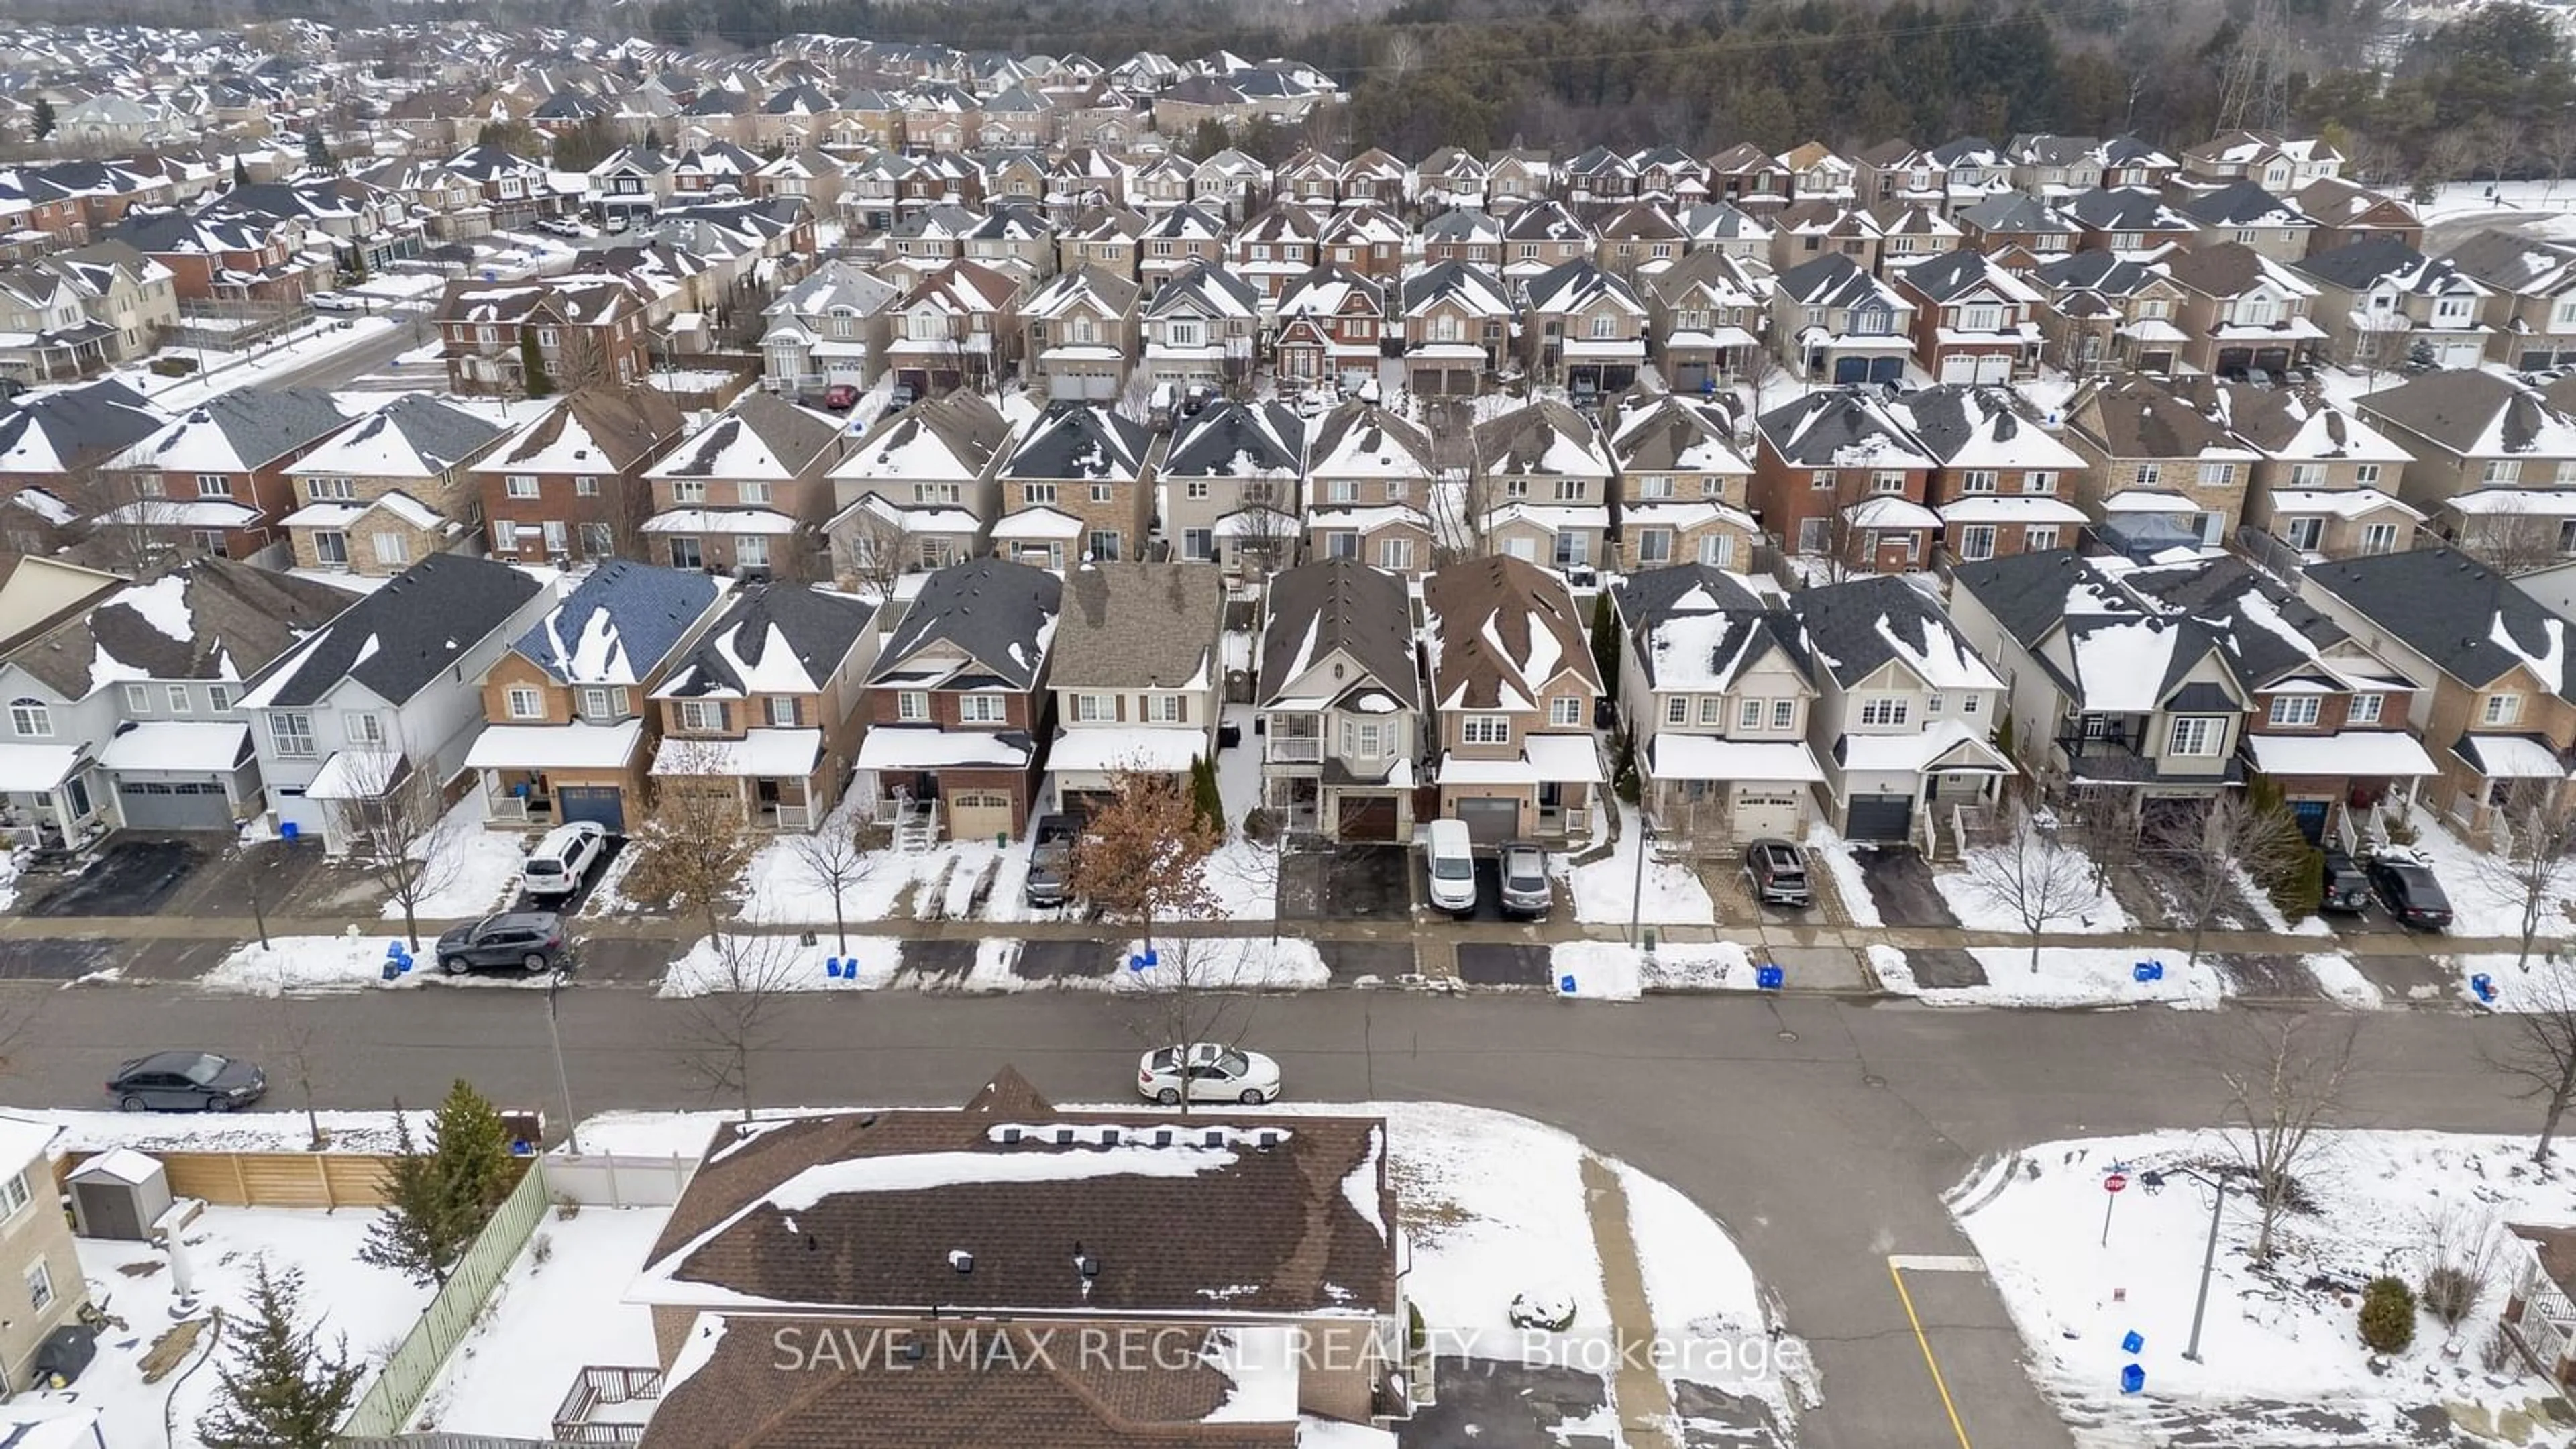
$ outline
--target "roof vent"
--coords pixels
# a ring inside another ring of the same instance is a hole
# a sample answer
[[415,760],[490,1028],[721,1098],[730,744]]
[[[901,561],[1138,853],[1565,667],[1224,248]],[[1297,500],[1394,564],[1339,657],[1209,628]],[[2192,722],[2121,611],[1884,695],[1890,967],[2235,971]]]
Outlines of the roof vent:
[[960,1276],[971,1274],[974,1264],[973,1253],[963,1250],[952,1250],[947,1256],[949,1264]]
[[1000,1140],[1006,1145],[1015,1145],[1021,1140],[1022,1134],[1021,1129],[1015,1126],[1006,1126],[1000,1130]]

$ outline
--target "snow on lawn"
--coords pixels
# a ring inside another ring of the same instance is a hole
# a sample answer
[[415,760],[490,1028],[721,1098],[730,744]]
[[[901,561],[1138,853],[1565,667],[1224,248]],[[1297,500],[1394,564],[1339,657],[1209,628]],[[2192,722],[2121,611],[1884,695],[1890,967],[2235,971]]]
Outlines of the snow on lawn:
[[115,370],[109,375],[149,397],[157,406],[173,412],[200,406],[216,395],[267,382],[279,376],[372,343],[403,325],[386,316],[315,320],[246,355],[189,348],[167,348],[153,357],[182,357],[192,362],[205,361],[206,369],[177,378],[166,378],[148,371],[149,357]]
[[[1626,924],[1638,899],[1639,822],[1634,808],[1620,802],[1618,836],[1609,858],[1586,865],[1570,866],[1567,857],[1550,856],[1551,869],[1567,878],[1578,922]],[[1643,877],[1643,922],[1660,925],[1714,925],[1717,913],[1704,886],[1687,861],[1667,861],[1650,852]]]
[[[842,918],[852,923],[905,918],[933,919],[947,915],[950,904],[965,905],[977,883],[991,878],[987,908],[1018,911],[1018,888],[1003,893],[1001,857],[1017,855],[1016,879],[1024,881],[1029,843],[1023,840],[1002,851],[987,842],[947,843],[914,854],[891,849],[867,852],[860,876],[843,884]],[[805,837],[782,835],[765,843],[746,870],[741,916],[752,923],[830,926],[835,918],[830,882],[817,873],[796,841]],[[820,828],[826,831],[855,828],[843,811],[836,811]]]
[[[2009,902],[1997,900],[1992,893],[1982,888],[1967,861],[1958,866],[1935,871],[1934,886],[1962,928],[1974,931],[2025,932],[2024,923]],[[2089,902],[2077,901],[2073,910],[2046,924],[2048,933],[2120,933],[2132,929],[2133,923],[2107,888],[2097,891]],[[2003,852],[2004,846],[1985,846],[1969,853],[1970,857]]]
[[[1193,937],[1166,939],[1159,944],[1157,964],[1137,971],[1132,964],[1145,947],[1141,939],[1126,942],[1120,959],[1129,965],[1111,977],[1115,989],[1148,992],[1164,988],[1177,979],[1184,985],[1217,990],[1284,990],[1321,988],[1330,984],[1329,974],[1313,941],[1297,938],[1225,938]],[[1079,977],[1065,983],[1080,984]]]
[[451,1355],[414,1417],[410,1431],[542,1440],[551,1438],[552,1417],[582,1367],[592,1365],[651,1367],[658,1362],[649,1309],[621,1301],[671,1212],[668,1207],[622,1208],[590,1206],[567,1218],[558,1212],[543,1219],[467,1337]]
[[1629,1222],[1658,1341],[1683,1346],[1665,1375],[1769,1402],[1779,1423],[1793,1425],[1795,1408],[1787,1390],[1796,1383],[1801,1403],[1821,1401],[1801,1342],[1769,1338],[1774,1308],[1731,1235],[1676,1188],[1614,1159],[1610,1164],[1627,1199]]
[[[292,1266],[305,1273],[301,1312],[325,1344],[344,1338],[351,1359],[367,1363],[411,1327],[432,1296],[396,1273],[359,1264],[354,1254],[376,1216],[375,1212],[213,1207],[203,1213],[185,1236],[200,1306],[189,1321],[203,1325],[217,1308],[238,1324],[247,1309],[254,1262],[264,1255],[275,1272]],[[211,1342],[216,1363],[179,1369],[145,1384],[140,1361],[164,1334],[185,1329],[174,1323],[172,1277],[165,1254],[146,1243],[82,1239],[76,1245],[93,1300],[123,1324],[100,1335],[96,1357],[72,1389],[23,1392],[10,1402],[13,1414],[105,1410],[103,1442],[112,1445],[162,1445],[165,1409],[176,1428],[175,1449],[192,1449],[200,1443],[193,1429],[217,1391],[217,1365],[227,1361],[230,1336]],[[202,1327],[186,1365],[209,1353],[210,1333]]]
[[[2576,184],[2565,180],[2537,179],[2524,181],[2468,181],[2445,183],[2437,188],[2434,201],[2416,209],[2426,223],[2519,209],[2544,216],[2576,209]],[[2498,226],[2511,226],[2512,218],[2501,218]]]
[[[2491,878],[2492,858],[2456,835],[2439,817],[2419,806],[2412,811],[2411,822],[2417,836],[2413,848],[2429,862],[2455,913],[2450,934],[2469,937],[2520,938],[2523,892],[2513,884]],[[2552,886],[2540,916],[2539,934],[2544,937],[2564,937],[2576,930],[2576,872],[2568,872]]]
[[1855,854],[1855,847],[1820,819],[1811,826],[1805,844],[1811,856],[1822,864],[1832,880],[1834,890],[1854,927],[1880,928],[1884,923]]
[[[2035,973],[2028,949],[2021,947],[1976,947],[1969,950],[1987,979],[1984,985],[1968,987],[1928,987],[1918,984],[1902,950],[1881,944],[1869,947],[1871,964],[1883,988],[1891,993],[1916,996],[1928,1004],[2021,1007],[2082,1007],[2160,1003],[2185,1008],[2218,1007],[2225,995],[2225,980],[2207,953],[2186,972],[2181,954],[2148,948],[2042,948]],[[2134,965],[2143,960],[2161,960],[2166,968],[2162,980],[2136,981]]]
[[1559,988],[1567,975],[1576,981],[1572,996],[1578,999],[1629,1000],[1647,991],[1751,990],[1755,985],[1752,962],[1746,948],[1733,942],[1658,942],[1650,958],[1622,941],[1576,941],[1559,943],[1551,951],[1552,968]]
[[2360,1009],[2376,1009],[2385,1004],[2382,992],[2361,973],[2349,956],[2338,953],[2305,955],[2302,960],[2328,1000]]
[[[11,1115],[52,1123],[64,1129],[53,1145],[59,1153],[98,1152],[121,1146],[148,1151],[230,1152],[300,1152],[308,1149],[311,1128],[305,1113],[296,1110],[219,1114],[130,1114],[116,1111],[20,1110]],[[398,1138],[393,1112],[322,1111],[315,1114],[333,1152],[393,1152]],[[426,1119],[414,1117],[414,1132],[425,1136]]]
[[890,937],[850,936],[846,953],[829,929],[816,934],[816,945],[804,946],[799,937],[755,934],[717,938],[701,938],[673,963],[657,987],[656,994],[666,998],[682,998],[729,991],[777,992],[876,989],[889,985],[902,965],[902,941]]
[[[2490,1010],[2510,1014],[2552,1012],[2576,1003],[2576,957],[2555,954],[2547,943],[2537,943],[2526,963],[2511,952],[2462,954],[2438,957],[2455,971],[2453,990],[2461,1000]],[[2485,975],[2494,994],[2491,1000],[2480,999],[2474,989],[2474,977]]]
[[[410,845],[408,856],[422,863],[416,880],[422,888],[413,913],[422,920],[479,918],[516,895],[526,851],[525,838],[514,832],[487,830],[487,801],[481,789],[471,789],[428,831]],[[386,919],[399,921],[405,914],[400,901],[387,901],[380,914]]]
[[[2419,1315],[2413,1346],[2375,1372],[2357,1334],[2357,1289],[2384,1272],[2421,1284],[2435,1226],[2452,1226],[2464,1240],[2508,1222],[2576,1222],[2576,1176],[2531,1168],[2529,1139],[2431,1133],[2346,1131],[2322,1134],[2299,1179],[2308,1208],[2288,1214],[2277,1232],[2278,1263],[2259,1272],[2248,1260],[2258,1224],[2250,1202],[2232,1193],[2226,1207],[2198,1363],[2183,1360],[2213,1201],[2206,1188],[2178,1176],[2152,1195],[2141,1187],[2143,1171],[2180,1164],[2206,1169],[2233,1161],[2218,1133],[2177,1133],[2053,1142],[2025,1151],[1982,1181],[1992,1196],[1960,1218],[2020,1329],[2036,1377],[2054,1393],[2141,1434],[2134,1442],[2173,1442],[2157,1414],[2186,1410],[2221,1422],[2248,1401],[2313,1405],[2364,1420],[2362,1436],[2335,1442],[2421,1443],[2399,1411],[2436,1403],[2523,1408],[2547,1389],[2515,1369],[2491,1376],[2479,1362],[2524,1251],[2506,1241],[2495,1279],[2458,1332],[2457,1358],[2445,1352],[2446,1331],[2430,1314]],[[2126,1166],[2131,1187],[2119,1197],[2102,1247],[2103,1176],[2115,1162]],[[2122,1396],[2118,1375],[2130,1361],[2145,1369],[2145,1395]],[[2139,1355],[2122,1353],[2121,1337],[2132,1330],[2145,1339]]]
[[489,972],[447,977],[440,972],[434,959],[434,942],[425,931],[420,952],[411,953],[414,966],[388,983],[382,977],[390,946],[405,944],[398,922],[391,931],[335,936],[273,936],[266,947],[254,941],[236,948],[199,980],[198,985],[209,990],[267,995],[373,987],[410,989],[431,981],[454,986],[507,986],[542,989],[547,979],[545,973]]

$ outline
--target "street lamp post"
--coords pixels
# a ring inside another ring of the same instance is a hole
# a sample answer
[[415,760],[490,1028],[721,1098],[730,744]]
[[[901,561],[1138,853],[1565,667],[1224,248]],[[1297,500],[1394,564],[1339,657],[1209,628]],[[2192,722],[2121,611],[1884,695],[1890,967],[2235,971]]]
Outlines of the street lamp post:
[[577,1134],[577,1124],[569,1088],[567,1067],[560,1035],[558,1016],[558,996],[564,977],[564,971],[559,967],[549,974],[546,990],[546,1015],[565,1120],[566,1144],[568,1153],[573,1156],[581,1155]]
[[1641,796],[1638,809],[1638,833],[1635,875],[1632,890],[1632,909],[1627,940],[1632,948],[1640,946],[1643,881],[1646,857],[1652,835],[1645,802]]
[[2159,1190],[2166,1175],[2176,1173],[2190,1177],[2213,1189],[2215,1193],[2188,1343],[2182,1355],[2184,1360],[2195,1363],[2201,1362],[2199,1347],[2214,1264],[2220,1224],[2228,1189],[2224,1178],[2213,1178],[2188,1167],[2175,1167],[2163,1171],[2143,1174],[2142,1181],[2150,1191]]

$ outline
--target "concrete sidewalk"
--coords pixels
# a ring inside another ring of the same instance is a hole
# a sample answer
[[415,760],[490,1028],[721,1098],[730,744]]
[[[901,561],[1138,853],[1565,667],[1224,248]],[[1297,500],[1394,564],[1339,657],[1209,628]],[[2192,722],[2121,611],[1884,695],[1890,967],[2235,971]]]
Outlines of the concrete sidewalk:
[[1675,1412],[1670,1391],[1656,1365],[1657,1327],[1643,1281],[1641,1261],[1629,1216],[1627,1195],[1616,1173],[1597,1156],[1587,1151],[1580,1160],[1587,1210],[1603,1280],[1613,1342],[1619,1349],[1612,1396],[1627,1449],[1675,1449],[1669,1432]]

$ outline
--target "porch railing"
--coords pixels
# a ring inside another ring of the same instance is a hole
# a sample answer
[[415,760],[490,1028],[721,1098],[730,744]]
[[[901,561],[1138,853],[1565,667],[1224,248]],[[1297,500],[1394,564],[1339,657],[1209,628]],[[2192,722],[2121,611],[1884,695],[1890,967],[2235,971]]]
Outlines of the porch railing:
[[1281,763],[1317,763],[1322,759],[1323,743],[1321,737],[1292,737],[1268,736],[1265,757],[1269,761]]

